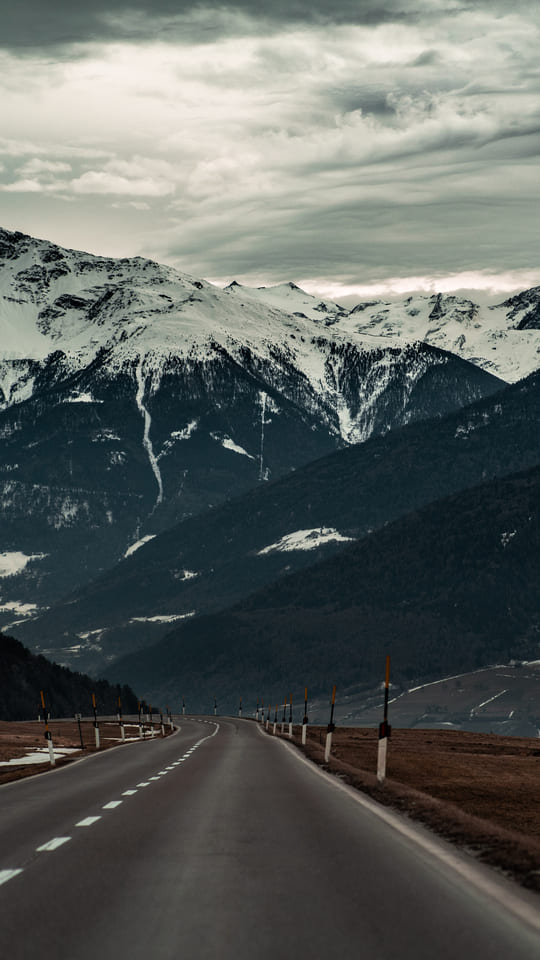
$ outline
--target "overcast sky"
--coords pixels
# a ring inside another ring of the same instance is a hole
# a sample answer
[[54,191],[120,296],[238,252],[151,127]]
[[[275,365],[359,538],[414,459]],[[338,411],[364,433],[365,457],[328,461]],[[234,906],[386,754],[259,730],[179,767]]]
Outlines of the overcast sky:
[[538,227],[540,220],[540,4],[518,0],[312,0],[241,0],[233,5],[164,0],[90,0],[83,6],[72,0],[1,0],[0,61],[0,225],[97,253],[119,256],[145,255],[217,282],[272,283],[291,279],[312,290],[338,296],[424,289],[473,288],[502,291],[539,284]]

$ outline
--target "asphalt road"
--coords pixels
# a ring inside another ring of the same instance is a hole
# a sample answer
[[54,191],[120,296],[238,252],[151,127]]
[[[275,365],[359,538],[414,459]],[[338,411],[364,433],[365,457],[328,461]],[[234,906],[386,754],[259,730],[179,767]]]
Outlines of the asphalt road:
[[292,749],[260,732],[252,722],[218,718],[218,722],[180,718],[181,731],[169,738],[123,746],[56,771],[0,787],[0,941],[3,956],[12,960],[242,960],[286,960],[290,958],[376,960],[529,960],[540,957],[540,915],[538,899],[482,868],[388,812],[378,815],[357,795],[296,756]]

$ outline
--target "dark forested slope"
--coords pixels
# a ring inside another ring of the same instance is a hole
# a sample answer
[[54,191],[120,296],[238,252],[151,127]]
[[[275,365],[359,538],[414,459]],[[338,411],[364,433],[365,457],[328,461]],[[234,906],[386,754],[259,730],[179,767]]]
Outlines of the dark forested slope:
[[314,694],[334,681],[341,685],[378,681],[386,653],[392,654],[395,682],[465,671],[493,662],[504,662],[511,658],[537,658],[540,650],[540,466],[517,475],[493,481],[425,507],[368,536],[308,570],[285,577],[223,613],[190,620],[153,647],[122,659],[109,670],[111,679],[121,676],[153,696],[188,694],[194,706],[206,709],[214,694],[232,707],[241,692],[279,700],[285,692],[307,683]]
[[132,690],[125,686],[118,688],[103,680],[94,680],[80,673],[76,673],[49,661],[41,655],[34,655],[14,638],[0,634],[0,720],[18,720],[35,719],[41,707],[40,691],[44,691],[48,710],[53,718],[71,716],[78,713],[88,714],[92,712],[92,693],[95,693],[98,714],[115,714],[117,709],[117,697],[121,693],[123,710],[129,712],[137,712],[137,700]]

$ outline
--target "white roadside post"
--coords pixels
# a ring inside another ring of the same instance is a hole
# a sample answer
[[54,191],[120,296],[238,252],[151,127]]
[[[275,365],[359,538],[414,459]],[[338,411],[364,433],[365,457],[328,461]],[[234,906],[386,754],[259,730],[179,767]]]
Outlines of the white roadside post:
[[389,678],[390,674],[390,656],[386,656],[385,686],[384,713],[384,718],[379,727],[378,755],[377,768],[377,779],[380,784],[384,783],[386,776],[387,750],[388,740],[391,735],[391,727],[388,723]]
[[256,722],[259,723],[259,699],[257,699],[256,714]]
[[275,708],[275,712],[273,728],[273,735],[276,735],[277,729],[277,725],[278,715],[277,710],[278,712],[278,706],[276,703]]
[[308,720],[307,709],[308,701],[307,690],[307,686],[305,689],[305,707],[303,719],[302,724],[302,745],[306,746],[307,736]]
[[271,708],[269,702],[267,705],[267,713],[266,717],[265,726],[266,732],[269,729],[270,717]]
[[292,739],[293,735],[293,726],[292,703],[292,693],[290,694],[289,705],[289,738]]
[[44,735],[47,741],[51,766],[55,766],[55,759],[51,733],[50,732],[48,724],[48,714],[45,705],[44,693],[45,692],[41,691],[41,699],[43,708],[43,712],[45,727],[45,731]]
[[183,715],[185,715],[186,709],[185,703],[185,699],[183,696],[182,714]]
[[118,708],[117,717],[119,725],[120,725],[121,737],[122,742],[125,742],[125,729],[122,716],[121,698],[119,694],[118,699]]
[[95,694],[92,692],[92,699],[94,718],[95,740],[96,750],[100,750],[100,737],[98,721],[97,717],[96,702]]
[[217,700],[218,699],[214,698],[214,716],[217,716]]
[[162,711],[160,707],[160,725],[161,737],[165,737],[165,728],[164,724]]
[[287,699],[285,698],[283,706],[283,712],[281,724],[281,734],[284,734],[286,719],[286,713]]
[[149,718],[151,733],[151,738],[153,739],[155,735],[154,726],[153,721],[152,706],[153,705],[149,704]]
[[143,740],[143,736],[142,713],[142,706],[140,701],[138,701],[138,718],[139,734],[139,738]]
[[242,718],[242,699],[240,696],[239,704],[238,717],[241,718]]
[[327,732],[324,759],[325,763],[327,763],[329,759],[331,748],[333,731],[335,730],[335,725],[333,721],[335,702],[336,687],[334,684],[332,693],[331,710],[330,721],[327,728]]

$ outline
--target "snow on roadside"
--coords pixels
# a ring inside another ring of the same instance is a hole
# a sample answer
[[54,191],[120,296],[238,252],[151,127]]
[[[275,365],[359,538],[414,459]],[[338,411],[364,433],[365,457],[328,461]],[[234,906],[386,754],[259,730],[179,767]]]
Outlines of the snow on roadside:
[[[49,747],[38,748],[25,756],[11,759],[7,761],[0,761],[0,767],[9,767],[25,765],[46,763],[50,762]],[[74,753],[80,752],[80,748],[54,748],[54,754],[55,758],[59,759]]]

